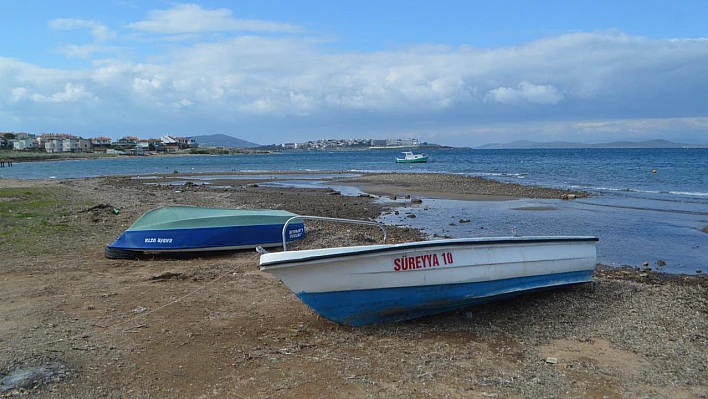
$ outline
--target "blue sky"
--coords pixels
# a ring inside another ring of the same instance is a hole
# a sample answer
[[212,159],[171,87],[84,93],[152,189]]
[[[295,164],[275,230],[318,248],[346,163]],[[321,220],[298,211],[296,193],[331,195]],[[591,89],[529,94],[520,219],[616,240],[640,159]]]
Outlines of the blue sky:
[[4,34],[0,36],[0,131],[63,132],[87,137],[136,135],[144,139],[168,134],[187,136],[221,133],[262,144],[335,138],[411,138],[448,145],[471,146],[516,140],[602,142],[622,139],[639,140],[659,138],[692,143],[708,143],[708,34],[706,30],[707,1],[395,1],[206,1],[185,3],[162,1],[76,1],[0,0],[0,19]]

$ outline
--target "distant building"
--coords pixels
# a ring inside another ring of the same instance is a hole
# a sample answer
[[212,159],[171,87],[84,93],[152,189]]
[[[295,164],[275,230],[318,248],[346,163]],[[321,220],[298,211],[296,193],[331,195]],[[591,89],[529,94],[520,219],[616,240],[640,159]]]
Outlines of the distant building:
[[101,137],[91,138],[90,140],[93,146],[99,148],[108,148],[110,147],[112,143],[112,139],[109,137],[99,136]]
[[35,138],[25,138],[21,139],[15,139],[13,142],[13,150],[32,150],[40,148],[39,145],[39,141]]
[[44,148],[46,152],[54,153],[71,152],[90,152],[92,149],[92,145],[90,140],[85,139],[68,134],[42,134],[37,141],[40,148]]
[[387,139],[385,140],[371,140],[371,148],[406,148],[419,147],[420,143],[417,139]]

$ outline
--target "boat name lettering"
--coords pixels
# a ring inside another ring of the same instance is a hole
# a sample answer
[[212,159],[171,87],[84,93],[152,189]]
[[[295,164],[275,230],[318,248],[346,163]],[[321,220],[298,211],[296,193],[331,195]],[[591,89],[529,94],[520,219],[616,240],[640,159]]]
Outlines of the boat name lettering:
[[304,232],[304,228],[301,227],[301,228],[289,230],[289,238],[298,238],[302,236]]
[[398,258],[394,259],[393,263],[394,265],[394,271],[405,271],[418,269],[422,269],[440,266],[441,265],[450,265],[454,262],[452,253],[445,252],[440,254],[430,254],[410,256],[404,255]]
[[145,238],[145,243],[162,243],[167,244],[172,243],[173,239],[171,238]]

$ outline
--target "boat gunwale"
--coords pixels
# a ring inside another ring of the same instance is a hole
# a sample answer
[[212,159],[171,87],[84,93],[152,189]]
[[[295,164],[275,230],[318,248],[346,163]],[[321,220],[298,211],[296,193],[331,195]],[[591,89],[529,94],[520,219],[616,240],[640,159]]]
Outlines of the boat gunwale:
[[[521,243],[528,244],[549,243],[574,242],[597,242],[600,238],[589,236],[571,236],[567,237],[517,237],[488,239],[482,238],[473,238],[453,239],[421,241],[397,244],[385,244],[375,245],[368,249],[363,249],[359,251],[353,251],[314,255],[296,259],[292,258],[272,261],[263,263],[261,258],[260,269],[290,264],[307,262],[320,260],[373,254],[380,253],[391,252],[403,249],[409,249],[428,248],[454,246],[477,246],[507,244],[517,244]],[[279,253],[294,253],[308,251],[303,249],[302,251],[288,251]],[[357,247],[350,247],[354,249]]]
[[[261,209],[204,207],[187,205],[168,205],[151,209],[144,213],[129,226],[125,231],[174,230],[178,230],[191,229],[196,227],[171,227],[168,225],[187,222],[195,220],[204,220],[227,219],[232,220],[245,217],[274,219],[283,218],[291,218],[298,215],[288,211],[283,210]],[[195,228],[236,227],[241,227],[254,225],[256,224],[250,224],[226,223],[218,225],[197,227]],[[152,220],[164,215],[161,214],[166,214],[172,218],[172,220],[166,221],[156,221]],[[200,214],[198,215],[180,215],[179,212],[193,212],[196,208]],[[209,211],[215,212],[217,214],[209,215],[203,214]],[[178,214],[168,214],[175,211]],[[268,223],[271,224],[281,224],[279,223]]]

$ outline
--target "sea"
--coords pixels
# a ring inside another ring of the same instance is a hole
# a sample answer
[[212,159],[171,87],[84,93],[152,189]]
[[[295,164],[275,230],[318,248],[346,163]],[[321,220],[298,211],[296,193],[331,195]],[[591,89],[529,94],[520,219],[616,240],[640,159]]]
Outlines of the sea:
[[159,174],[199,173],[207,184],[211,174],[227,172],[248,172],[254,175],[277,175],[278,171],[306,172],[272,184],[297,187],[332,187],[347,195],[362,194],[348,187],[340,187],[325,178],[327,172],[345,172],[352,175],[365,172],[442,173],[475,176],[519,184],[588,191],[592,197],[572,200],[521,199],[508,201],[464,201],[423,198],[423,203],[412,208],[401,200],[392,204],[400,207],[400,212],[387,213],[380,218],[383,223],[419,228],[431,237],[456,237],[511,236],[513,228],[519,235],[577,235],[598,237],[598,262],[612,266],[634,266],[672,274],[708,273],[708,148],[639,149],[635,148],[584,149],[429,149],[430,162],[421,164],[396,164],[394,160],[402,150],[381,150],[293,151],[269,154],[231,155],[150,156],[32,162],[15,162],[13,167],[0,168],[0,178],[17,179],[69,179],[113,175],[134,175],[150,182],[149,177]]

